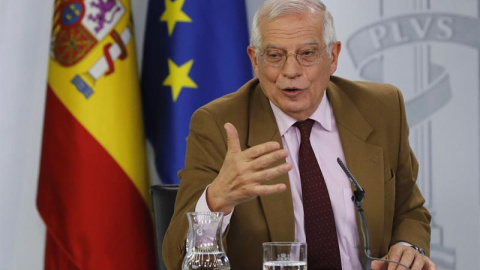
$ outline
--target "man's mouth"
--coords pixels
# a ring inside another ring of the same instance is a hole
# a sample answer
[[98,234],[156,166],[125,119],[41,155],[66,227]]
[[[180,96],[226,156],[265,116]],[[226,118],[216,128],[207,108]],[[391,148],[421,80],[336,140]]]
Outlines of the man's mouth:
[[287,95],[292,97],[296,96],[302,92],[302,89],[297,88],[293,88],[293,87],[291,88],[286,88],[282,89],[283,93]]
[[296,88],[286,88],[282,90],[288,92],[293,92],[300,91],[300,89]]

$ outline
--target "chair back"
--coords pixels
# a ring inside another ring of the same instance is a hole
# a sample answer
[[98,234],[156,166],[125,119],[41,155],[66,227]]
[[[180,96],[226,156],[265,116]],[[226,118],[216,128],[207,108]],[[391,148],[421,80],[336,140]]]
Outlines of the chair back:
[[152,202],[152,206],[154,217],[154,222],[156,241],[156,250],[157,266],[157,270],[167,270],[163,261],[162,253],[163,249],[163,241],[165,233],[169,225],[171,218],[173,214],[174,210],[175,201],[178,189],[178,185],[155,185],[150,187],[150,190]]

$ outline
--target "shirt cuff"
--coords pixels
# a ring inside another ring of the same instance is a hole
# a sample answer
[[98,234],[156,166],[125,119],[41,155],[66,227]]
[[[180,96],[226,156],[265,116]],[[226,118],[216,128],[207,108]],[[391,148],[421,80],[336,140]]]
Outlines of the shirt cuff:
[[[207,202],[206,195],[206,194],[209,187],[208,185],[197,202],[195,209],[195,212],[212,212],[209,207]],[[232,214],[233,214],[233,209],[228,215],[224,215],[222,225],[222,235],[225,233],[226,229],[230,222]]]

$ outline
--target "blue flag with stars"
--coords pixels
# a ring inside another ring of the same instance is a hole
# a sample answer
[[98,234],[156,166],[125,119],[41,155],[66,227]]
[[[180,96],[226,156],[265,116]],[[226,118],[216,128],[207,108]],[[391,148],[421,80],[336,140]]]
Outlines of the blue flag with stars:
[[244,0],[150,0],[148,11],[143,60],[142,79],[142,96],[145,124],[147,137],[154,149],[156,169],[162,183],[178,183],[177,172],[184,167],[184,161],[190,118],[195,110],[214,99],[236,90],[252,77],[251,65],[246,50],[248,43],[248,29],[246,7]]

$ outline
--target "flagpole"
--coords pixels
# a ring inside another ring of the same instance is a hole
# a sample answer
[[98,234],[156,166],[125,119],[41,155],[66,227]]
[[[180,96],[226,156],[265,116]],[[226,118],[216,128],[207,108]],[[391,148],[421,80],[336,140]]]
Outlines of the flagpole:
[[[478,57],[478,81],[479,87],[478,91],[480,92],[480,49],[477,53]],[[480,0],[477,0],[477,11],[478,9],[477,15],[477,19],[480,20]],[[480,129],[480,113],[479,115],[479,131]],[[479,107],[480,105],[480,97],[479,99]],[[480,145],[479,147],[479,154],[480,152]],[[479,195],[480,193],[480,187],[479,189]],[[480,183],[480,178],[479,181]],[[480,173],[479,174],[480,176]]]

